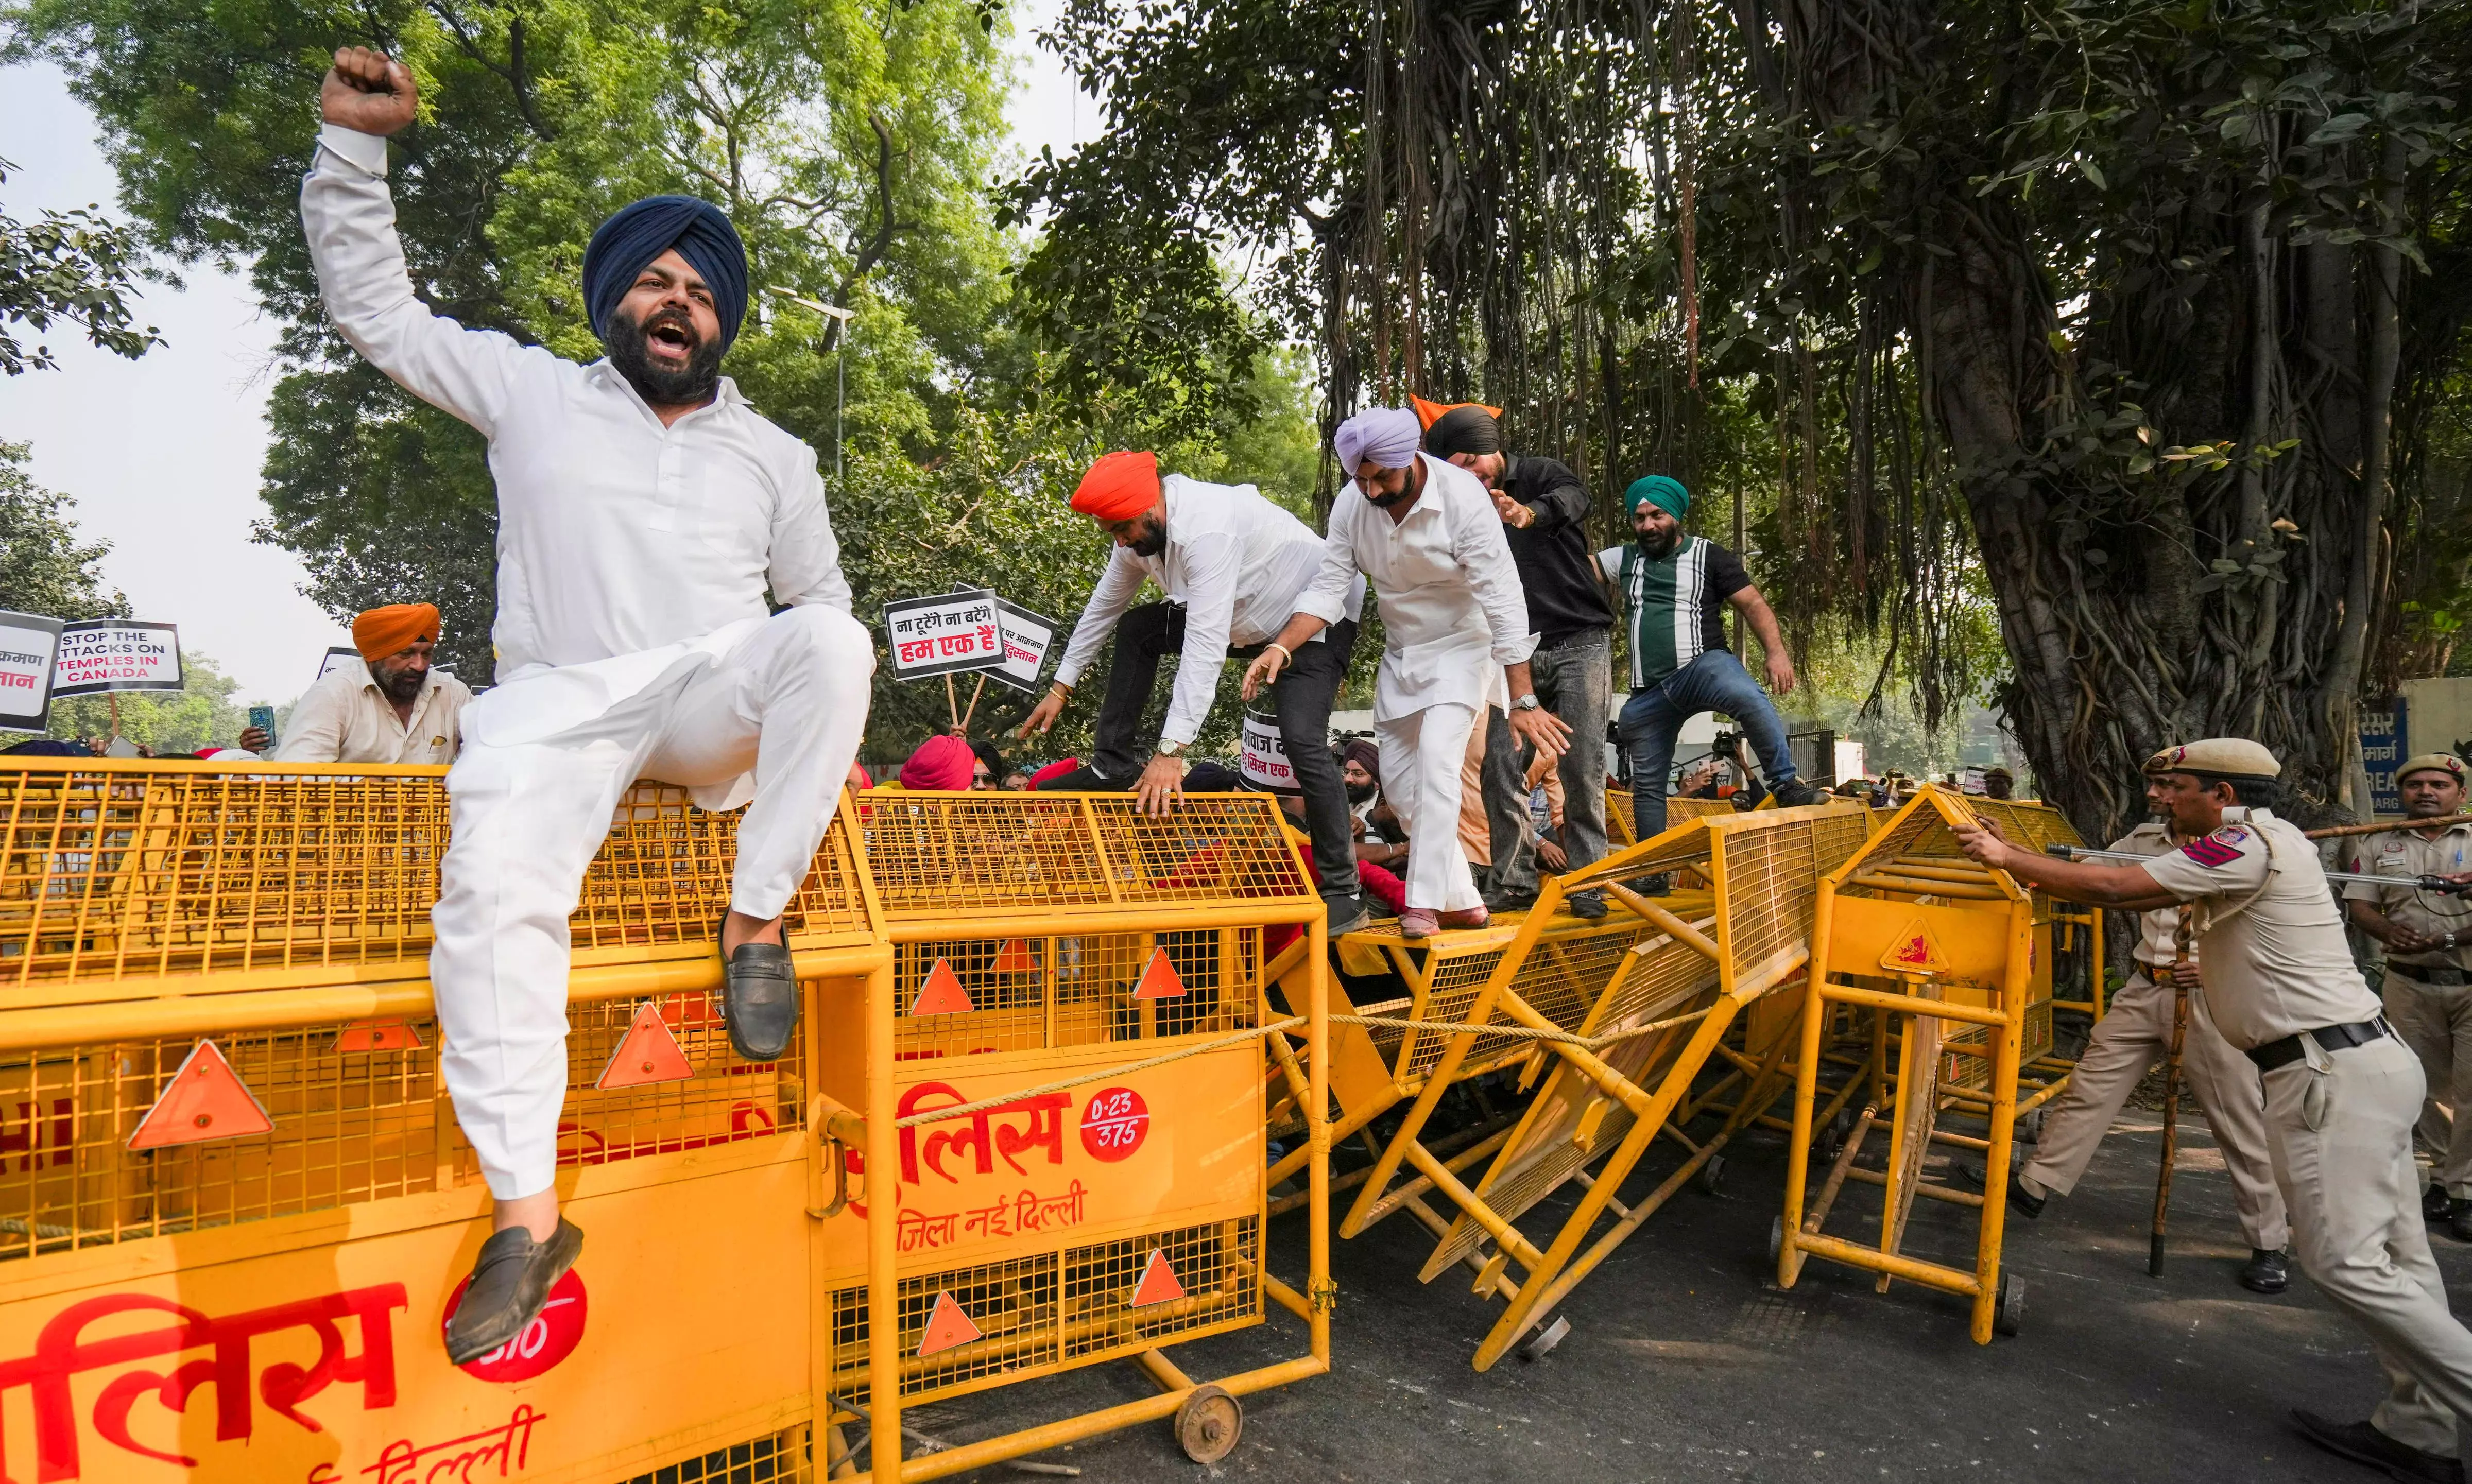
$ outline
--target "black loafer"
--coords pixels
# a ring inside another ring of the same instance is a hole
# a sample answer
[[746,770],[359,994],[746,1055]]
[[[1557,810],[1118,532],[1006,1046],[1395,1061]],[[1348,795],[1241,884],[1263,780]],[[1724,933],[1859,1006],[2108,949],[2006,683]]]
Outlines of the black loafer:
[[483,1245],[466,1288],[446,1327],[446,1346],[450,1362],[461,1367],[517,1337],[541,1309],[551,1289],[580,1256],[583,1234],[562,1216],[549,1241],[535,1241],[525,1228],[515,1227],[493,1234]]
[[2453,1203],[2443,1186],[2433,1184],[2424,1190],[2421,1206],[2425,1220],[2431,1224],[2447,1224],[2453,1213]]
[[2472,1242],[2472,1200],[2456,1199],[2450,1201],[2450,1211],[2446,1228],[2448,1235],[2459,1241]]
[[2049,1198],[2032,1194],[2022,1186],[2020,1174],[2012,1169],[2008,1186],[2008,1201],[2009,1208],[2030,1219],[2038,1219]]
[[740,945],[725,960],[723,1011],[732,1048],[741,1059],[757,1063],[775,1061],[786,1051],[799,1016],[799,988],[789,951],[779,943],[750,942]]
[[2389,1478],[2409,1484],[2462,1484],[2464,1474],[2460,1461],[2417,1449],[2381,1434],[2366,1421],[2340,1425],[2303,1409],[2290,1414],[2301,1432],[2319,1447],[2354,1461],[2384,1472]]
[[1565,900],[1566,908],[1576,917],[1590,921],[1604,920],[1608,914],[1601,894],[1592,891],[1574,894]]
[[2287,1255],[2280,1251],[2253,1249],[2251,1259],[2240,1272],[2239,1281],[2243,1286],[2257,1293],[2270,1295],[2284,1293],[2289,1285],[2289,1266]]
[[1798,778],[1777,787],[1775,792],[1778,808],[1787,808],[1806,806],[1819,801],[1820,793],[1817,787]]

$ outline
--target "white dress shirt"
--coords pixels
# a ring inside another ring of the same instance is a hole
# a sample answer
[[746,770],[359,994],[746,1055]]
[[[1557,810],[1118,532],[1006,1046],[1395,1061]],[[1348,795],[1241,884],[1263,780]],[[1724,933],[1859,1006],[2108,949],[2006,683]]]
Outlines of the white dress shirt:
[[1491,496],[1475,474],[1419,453],[1426,485],[1401,521],[1367,501],[1354,480],[1347,481],[1333,505],[1322,567],[1295,603],[1295,611],[1335,623],[1345,610],[1344,594],[1359,571],[1371,579],[1387,637],[1378,675],[1375,718],[1388,721],[1442,702],[1485,708],[1502,665],[1527,661],[1537,642],[1529,625],[1524,591]]
[[474,695],[458,678],[436,669],[429,670],[407,720],[399,717],[393,703],[383,693],[366,663],[341,666],[321,676],[295,704],[273,762],[443,765],[453,762],[458,751],[461,714]]
[[497,493],[496,688],[475,702],[465,723],[470,736],[498,744],[539,740],[597,719],[669,676],[712,661],[763,622],[772,602],[852,607],[813,451],[755,412],[726,377],[712,403],[666,426],[606,359],[584,366],[495,332],[466,330],[416,299],[395,230],[384,139],[326,124],[300,201],[311,255],[329,316],[353,347],[405,389],[484,434]]
[[[1258,493],[1256,486],[1208,483],[1169,473],[1161,481],[1167,514],[1165,550],[1159,557],[1146,557],[1116,546],[1083,610],[1057,672],[1058,683],[1074,686],[1110,636],[1147,579],[1155,580],[1167,599],[1186,608],[1185,635],[1162,742],[1188,743],[1197,736],[1211,707],[1229,646],[1256,646],[1273,640],[1296,606],[1297,596],[1321,566],[1325,543],[1302,521]],[[1346,618],[1360,613],[1365,584],[1360,576],[1342,602]]]

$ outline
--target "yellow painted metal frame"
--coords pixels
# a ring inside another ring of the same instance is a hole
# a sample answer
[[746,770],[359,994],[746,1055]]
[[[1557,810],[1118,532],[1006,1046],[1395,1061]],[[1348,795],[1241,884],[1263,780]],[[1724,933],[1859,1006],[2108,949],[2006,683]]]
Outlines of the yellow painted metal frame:
[[[1777,1233],[1778,1284],[1791,1288],[1812,1255],[1878,1273],[1883,1292],[1893,1277],[1969,1298],[1972,1338],[1987,1344],[1993,1333],[2001,1281],[2000,1259],[2023,1034],[2034,976],[2034,905],[2030,891],[2006,873],[1950,861],[1927,844],[1979,815],[1980,801],[1927,784],[1854,857],[1821,879],[1801,1028],[1785,1203]],[[1824,1041],[1841,1015],[1870,1028],[1869,1053],[1837,1096],[1866,1086],[1873,1095],[1816,1199],[1806,1200]],[[1936,1131],[1940,1065],[1938,1031],[1945,1025],[1986,1027],[1994,1040],[1986,1096],[1987,1137],[1978,1140]],[[1907,1213],[1917,1194],[1979,1211],[1975,1263],[1967,1270],[1907,1256],[1901,1250]],[[1877,1248],[1827,1235],[1820,1229],[1849,1175],[1883,1189],[1882,1234]],[[1985,1194],[1935,1186],[1921,1178],[1923,1153],[1932,1142],[1982,1148],[1986,1164]],[[1853,1164],[1872,1125],[1887,1113],[1891,1143],[1885,1172],[1857,1171]],[[1908,956],[1890,957],[1919,935],[1930,947],[1928,967],[1908,967]],[[1890,1017],[1896,1017],[1898,1057],[1890,1065]]]

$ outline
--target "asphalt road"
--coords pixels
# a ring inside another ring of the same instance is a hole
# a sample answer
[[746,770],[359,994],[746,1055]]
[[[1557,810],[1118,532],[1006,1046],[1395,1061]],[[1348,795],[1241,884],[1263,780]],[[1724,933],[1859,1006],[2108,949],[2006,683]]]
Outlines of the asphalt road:
[[[1216,1479],[1341,1481],[1867,1480],[2233,1480],[2253,1484],[2381,1478],[2299,1440],[2286,1419],[2295,1404],[2345,1419],[2365,1416],[2382,1387],[2368,1346],[2296,1272],[2291,1292],[2273,1300],[2247,1294],[2233,1279],[2247,1252],[2232,1215],[2231,1190],[2202,1120],[2185,1124],[2175,1191],[2175,1257],[2159,1281],[2144,1274],[2159,1119],[2133,1108],[2125,1114],[2076,1193],[2010,1230],[2006,1260],[2029,1284],[2023,1333],[1973,1346],[1960,1301],[1903,1284],[1877,1295],[1870,1276],[1815,1261],[1793,1291],[1776,1289],[1765,1244],[1781,1201],[1784,1141],[1771,1134],[1738,1139],[1722,1195],[1681,1192],[1582,1284],[1566,1307],[1573,1332],[1540,1362],[1509,1358],[1482,1376],[1469,1363],[1497,1308],[1453,1279],[1415,1283],[1431,1240],[1404,1215],[1333,1248],[1340,1294],[1332,1375],[1248,1399],[1242,1442],[1216,1467],[1192,1465],[1159,1423],[1039,1455],[1095,1484]],[[1116,1364],[910,1411],[908,1422],[931,1436],[959,1443],[1148,1395],[1134,1368]],[[1170,1352],[1197,1378],[1301,1354],[1303,1327],[1277,1310],[1271,1324]],[[1919,1202],[1908,1250],[1956,1260],[1971,1245],[1962,1209]],[[2460,1312],[2472,1301],[2472,1249],[2434,1237]],[[1273,1268],[1295,1280],[1304,1266],[1301,1215],[1273,1226]],[[1830,1230],[1856,1236],[1877,1191],[1851,1186]],[[999,1466],[965,1476],[989,1482],[1033,1476]],[[1633,1175],[1632,1195],[1662,1170]]]

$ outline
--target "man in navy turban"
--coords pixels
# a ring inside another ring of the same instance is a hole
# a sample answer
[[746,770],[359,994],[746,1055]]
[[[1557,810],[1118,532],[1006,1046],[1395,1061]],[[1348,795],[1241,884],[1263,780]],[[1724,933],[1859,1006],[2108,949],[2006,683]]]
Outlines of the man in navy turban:
[[743,322],[749,294],[745,247],[726,215],[711,203],[685,196],[656,196],[638,200],[612,215],[596,231],[583,256],[582,275],[588,320],[615,366],[653,407],[699,407],[711,400],[717,384],[719,363]]
[[416,294],[395,228],[387,138],[414,121],[417,93],[411,72],[380,53],[347,47],[321,83],[322,128],[300,200],[310,252],[329,318],[354,349],[407,390],[469,424],[487,439],[498,507],[494,687],[463,711],[428,969],[442,1036],[440,1070],[492,1200],[491,1228],[445,1331],[448,1358],[459,1366],[520,1336],[582,1249],[582,1233],[561,1213],[554,1177],[568,1069],[570,916],[628,789],[641,777],[682,787],[705,809],[747,808],[738,827],[727,910],[713,927],[730,1048],[749,1063],[777,1062],[791,1048],[801,998],[782,922],[834,814],[866,722],[875,651],[854,618],[814,450],[757,413],[717,366],[745,316],[748,275],[741,243],[719,209],[691,198],[656,197],[622,209],[596,232],[582,261],[589,318],[609,355],[587,365],[436,314]]

